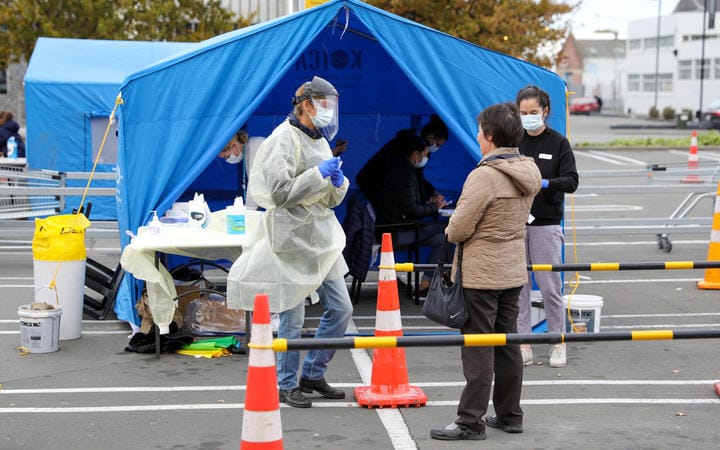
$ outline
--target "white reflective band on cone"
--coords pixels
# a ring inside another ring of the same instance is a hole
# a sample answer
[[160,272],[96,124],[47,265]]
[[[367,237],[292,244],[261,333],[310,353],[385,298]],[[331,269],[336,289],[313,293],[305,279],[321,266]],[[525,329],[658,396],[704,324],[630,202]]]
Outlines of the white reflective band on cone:
[[712,230],[710,240],[711,238],[711,242],[720,242],[720,230]]
[[[381,267],[395,267],[394,254],[390,252],[381,252],[380,263]],[[396,281],[396,271],[393,269],[379,269],[379,281]]]
[[376,331],[381,331],[385,332],[390,331],[402,331],[402,326],[400,312],[399,310],[389,311],[384,311],[376,310],[376,323],[375,327]]
[[243,414],[242,441],[251,442],[270,442],[277,441],[282,439],[282,432],[280,412],[278,408],[278,410],[262,412],[250,411],[246,409]]
[[[260,367],[268,367],[273,366],[276,364],[274,352],[270,349],[265,350],[261,349],[250,349],[248,363],[249,366]],[[253,324],[250,344],[268,346],[272,346],[272,331],[269,324]]]

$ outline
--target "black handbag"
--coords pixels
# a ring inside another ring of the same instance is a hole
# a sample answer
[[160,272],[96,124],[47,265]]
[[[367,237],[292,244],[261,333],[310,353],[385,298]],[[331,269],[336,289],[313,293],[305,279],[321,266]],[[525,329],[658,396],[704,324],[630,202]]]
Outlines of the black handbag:
[[468,318],[462,285],[462,263],[463,243],[458,244],[458,264],[454,283],[450,282],[450,277],[446,276],[443,262],[439,260],[436,268],[423,305],[422,312],[428,318],[438,323],[451,328],[462,328]]

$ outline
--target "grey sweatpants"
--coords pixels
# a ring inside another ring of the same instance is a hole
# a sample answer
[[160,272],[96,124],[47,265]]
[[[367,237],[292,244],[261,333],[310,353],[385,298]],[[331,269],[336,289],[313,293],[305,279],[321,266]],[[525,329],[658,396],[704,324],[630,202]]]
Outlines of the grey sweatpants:
[[[564,238],[560,225],[526,226],[526,255],[528,264],[551,264],[556,265],[561,263],[561,253],[564,243]],[[565,311],[562,293],[562,284],[560,272],[534,272],[535,281],[540,290],[543,302],[548,331],[552,333],[565,332]],[[519,301],[518,333],[532,333],[531,312],[531,297],[532,281],[530,280],[523,288],[520,294]]]

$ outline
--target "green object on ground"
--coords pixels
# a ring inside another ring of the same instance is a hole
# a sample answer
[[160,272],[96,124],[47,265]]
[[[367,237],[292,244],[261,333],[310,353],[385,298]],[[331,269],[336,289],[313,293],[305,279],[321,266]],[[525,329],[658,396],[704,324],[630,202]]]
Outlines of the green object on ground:
[[235,336],[225,336],[216,338],[204,339],[193,342],[182,347],[183,350],[206,350],[218,348],[227,348],[238,345]]

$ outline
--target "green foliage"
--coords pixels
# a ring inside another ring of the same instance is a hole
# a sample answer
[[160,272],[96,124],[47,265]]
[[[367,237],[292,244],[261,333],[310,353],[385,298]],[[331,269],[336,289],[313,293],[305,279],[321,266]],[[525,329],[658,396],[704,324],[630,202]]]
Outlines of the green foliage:
[[0,0],[0,61],[28,60],[38,37],[54,37],[96,39],[198,42],[216,35],[249,25],[252,17],[243,18],[222,7],[219,0],[61,0]]
[[650,118],[654,118],[655,119],[659,118],[659,113],[658,109],[654,106],[653,106],[649,109],[649,113],[648,114]]
[[551,68],[557,57],[541,50],[552,44],[564,40],[569,29],[562,16],[573,12],[578,3],[565,0],[430,0],[366,0],[369,4],[492,50],[511,55],[535,64]]
[[[691,139],[690,133],[688,130],[688,137],[684,138],[650,138],[628,139],[618,139],[605,143],[573,143],[573,146],[578,148],[589,147],[672,147],[689,148]],[[720,147],[720,131],[713,130],[698,133],[698,147]]]
[[662,111],[662,117],[666,120],[676,119],[676,114],[675,109],[669,106],[666,106]]

